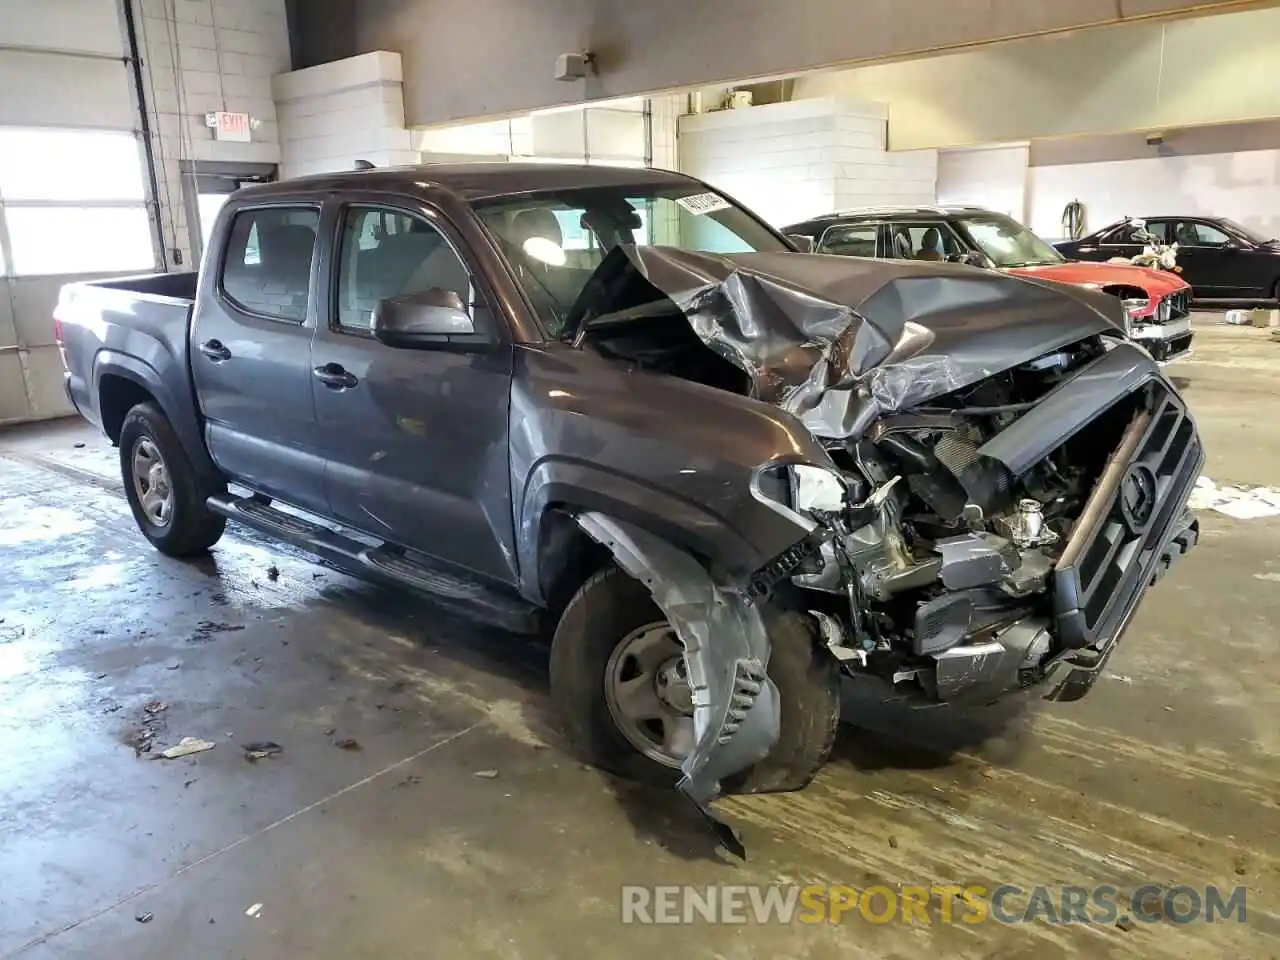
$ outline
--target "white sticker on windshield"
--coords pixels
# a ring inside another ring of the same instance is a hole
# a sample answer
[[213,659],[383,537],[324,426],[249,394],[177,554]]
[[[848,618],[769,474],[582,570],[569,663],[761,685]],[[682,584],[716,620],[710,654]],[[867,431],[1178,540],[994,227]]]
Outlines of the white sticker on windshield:
[[714,193],[709,192],[676,198],[676,202],[692,214],[697,215],[703,215],[729,208],[730,204],[725,199]]

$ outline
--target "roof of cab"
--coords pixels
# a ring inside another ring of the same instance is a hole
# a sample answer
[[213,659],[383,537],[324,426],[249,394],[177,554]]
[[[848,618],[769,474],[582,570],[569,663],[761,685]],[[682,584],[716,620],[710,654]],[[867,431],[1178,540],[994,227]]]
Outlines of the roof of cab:
[[490,162],[429,164],[325,173],[243,188],[244,195],[260,196],[304,190],[363,189],[397,191],[409,187],[420,189],[439,188],[450,191],[467,202],[528,194],[591,187],[686,185],[698,182],[679,173],[657,169],[562,163]]

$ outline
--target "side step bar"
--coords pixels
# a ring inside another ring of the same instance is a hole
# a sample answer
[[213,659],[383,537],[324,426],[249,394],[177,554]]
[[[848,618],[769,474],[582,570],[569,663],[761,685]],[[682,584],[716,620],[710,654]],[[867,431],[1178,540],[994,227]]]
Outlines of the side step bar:
[[238,497],[226,495],[209,497],[207,507],[216,513],[292,544],[356,576],[411,588],[458,615],[518,633],[532,634],[540,631],[542,625],[538,608],[512,593],[432,567],[411,558],[398,548],[386,544],[371,546],[329,527],[271,506],[268,500],[254,496]]

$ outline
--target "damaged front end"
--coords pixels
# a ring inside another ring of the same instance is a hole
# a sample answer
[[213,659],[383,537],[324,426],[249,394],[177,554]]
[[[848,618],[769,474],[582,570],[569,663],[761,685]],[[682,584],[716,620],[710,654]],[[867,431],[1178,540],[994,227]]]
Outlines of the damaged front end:
[[725,847],[741,856],[743,851],[733,832],[708,812],[708,805],[719,793],[723,779],[763,759],[778,738],[780,721],[777,689],[767,675],[769,641],[760,608],[740,593],[723,589],[693,557],[643,529],[600,513],[582,513],[577,520],[587,533],[611,551],[622,570],[645,584],[682,642],[693,707],[694,747],[683,761],[679,789],[691,799],[716,830]]
[[618,249],[606,263],[578,318],[583,337],[598,323],[616,323],[620,310],[653,314],[655,295],[683,314],[704,345],[749,375],[751,396],[796,417],[826,450],[823,463],[783,454],[754,471],[751,497],[795,524],[795,542],[742,582],[717,582],[696,559],[610,517],[586,514],[579,521],[650,589],[683,641],[696,704],[697,747],[685,762],[682,789],[705,809],[724,778],[765,757],[778,736],[778,697],[767,673],[770,647],[761,607],[781,601],[809,613],[816,633],[848,673],[878,677],[898,695],[925,704],[981,704],[1038,685],[1049,699],[1074,700],[1089,690],[1146,590],[1197,537],[1197,523],[1185,507],[1204,459],[1193,418],[1149,354],[1124,341],[1120,303],[1104,295],[946,265],[895,264],[796,254],[705,255],[651,247]]

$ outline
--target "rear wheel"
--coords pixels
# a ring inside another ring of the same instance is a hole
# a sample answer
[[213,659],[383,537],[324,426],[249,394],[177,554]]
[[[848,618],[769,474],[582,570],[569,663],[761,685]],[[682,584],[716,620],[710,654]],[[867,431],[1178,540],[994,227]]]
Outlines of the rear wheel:
[[119,442],[120,462],[126,495],[140,531],[161,552],[174,557],[190,556],[205,551],[221,537],[226,519],[209,510],[206,504],[207,497],[224,491],[223,486],[210,484],[199,477],[182,447],[172,426],[162,412],[153,403],[144,403],[131,408],[123,423]]
[[[586,760],[623,777],[669,787],[680,778],[680,765],[695,745],[692,698],[684,663],[682,644],[644,585],[612,566],[594,575],[581,587],[564,612],[554,636],[551,663],[552,693],[570,740]],[[769,626],[772,649],[768,671],[780,695],[781,732],[769,757],[724,783],[725,791],[739,793],[772,792],[800,789],[809,783],[830,754],[839,720],[839,668],[833,658],[820,647],[802,615],[788,614],[773,618]]]

